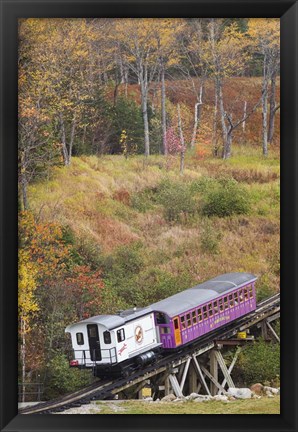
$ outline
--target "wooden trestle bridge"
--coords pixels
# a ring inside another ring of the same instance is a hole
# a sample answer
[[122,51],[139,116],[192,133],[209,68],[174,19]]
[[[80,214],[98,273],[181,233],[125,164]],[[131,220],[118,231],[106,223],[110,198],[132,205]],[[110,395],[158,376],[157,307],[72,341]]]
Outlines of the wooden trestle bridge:
[[[218,329],[179,351],[165,356],[153,365],[132,373],[129,378],[121,378],[114,381],[106,380],[98,380],[86,387],[57,399],[19,410],[19,414],[44,414],[66,410],[71,407],[79,406],[93,400],[114,399],[117,394],[119,398],[138,398],[143,388],[150,386],[153,399],[173,392],[178,398],[196,391],[210,395],[226,394],[228,387],[235,387],[232,376],[232,372],[240,352],[249,343],[253,341],[252,336],[242,339],[237,337],[238,333],[248,331],[252,334],[259,327],[265,340],[274,339],[278,344],[280,340],[270,323],[280,317],[280,297],[278,293],[258,304],[255,311],[234,321],[227,327]],[[224,361],[221,350],[225,345],[235,349],[234,356],[228,367]]]

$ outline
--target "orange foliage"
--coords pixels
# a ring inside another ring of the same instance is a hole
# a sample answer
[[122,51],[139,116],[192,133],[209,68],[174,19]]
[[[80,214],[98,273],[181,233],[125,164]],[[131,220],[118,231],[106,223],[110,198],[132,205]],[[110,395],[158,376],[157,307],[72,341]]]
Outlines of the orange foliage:
[[102,289],[104,285],[99,271],[91,271],[90,266],[77,265],[72,270],[70,275],[64,280],[66,294],[69,302],[72,303],[76,315],[76,319],[81,320],[90,316],[99,314],[102,301]]

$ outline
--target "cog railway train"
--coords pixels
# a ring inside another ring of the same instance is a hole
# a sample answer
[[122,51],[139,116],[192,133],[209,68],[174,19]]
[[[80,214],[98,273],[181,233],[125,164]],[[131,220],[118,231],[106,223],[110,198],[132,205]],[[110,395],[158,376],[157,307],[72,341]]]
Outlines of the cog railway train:
[[127,376],[135,369],[153,363],[162,353],[180,349],[210,332],[220,327],[225,326],[234,320],[256,309],[256,297],[255,286],[256,276],[248,273],[229,273],[219,276],[143,308],[137,308],[121,311],[116,315],[102,315],[91,317],[80,322],[70,325],[64,330],[71,335],[74,357],[69,366],[81,368],[92,368],[96,377]]

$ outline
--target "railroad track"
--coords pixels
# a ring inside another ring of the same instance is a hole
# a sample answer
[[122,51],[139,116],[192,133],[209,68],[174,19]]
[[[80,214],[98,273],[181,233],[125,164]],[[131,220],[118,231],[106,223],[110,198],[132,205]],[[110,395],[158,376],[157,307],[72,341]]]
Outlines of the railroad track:
[[197,342],[185,347],[181,350],[177,352],[168,354],[163,357],[154,364],[144,369],[133,372],[130,376],[129,381],[125,378],[121,378],[114,381],[108,380],[99,380],[77,391],[53,400],[19,410],[19,414],[46,414],[56,412],[60,412],[72,407],[76,407],[96,399],[105,399],[114,395],[119,392],[155,375],[172,368],[186,361],[193,354],[197,355],[210,349],[215,345],[215,340],[232,337],[239,331],[247,329],[255,325],[270,316],[278,313],[280,308],[280,294],[278,293],[258,303],[256,310],[234,321],[227,327],[215,330],[202,338]]

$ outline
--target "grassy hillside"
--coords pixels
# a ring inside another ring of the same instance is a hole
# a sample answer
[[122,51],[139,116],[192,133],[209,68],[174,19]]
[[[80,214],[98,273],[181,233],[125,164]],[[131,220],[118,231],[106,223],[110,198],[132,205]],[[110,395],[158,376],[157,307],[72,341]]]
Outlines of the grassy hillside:
[[[86,264],[102,269],[105,284],[117,293],[118,304],[112,303],[107,312],[136,303],[140,306],[171,294],[224,272],[245,271],[259,275],[258,288],[259,296],[263,297],[279,289],[279,154],[272,152],[267,159],[260,157],[261,149],[234,146],[233,158],[227,161],[208,158],[201,160],[194,154],[187,154],[184,177],[179,174],[179,161],[177,157],[150,156],[146,163],[141,155],[126,159],[122,156],[87,157],[73,158],[71,166],[54,169],[49,180],[29,186],[30,207],[41,221],[56,221],[66,228],[74,246],[84,258]],[[212,197],[224,207],[236,205],[234,215],[213,215]],[[229,202],[236,196],[240,199],[238,203]]]

